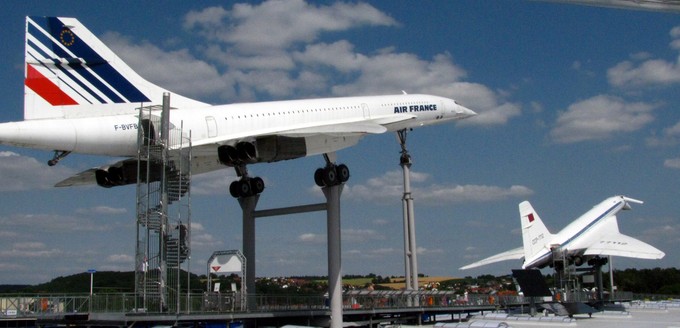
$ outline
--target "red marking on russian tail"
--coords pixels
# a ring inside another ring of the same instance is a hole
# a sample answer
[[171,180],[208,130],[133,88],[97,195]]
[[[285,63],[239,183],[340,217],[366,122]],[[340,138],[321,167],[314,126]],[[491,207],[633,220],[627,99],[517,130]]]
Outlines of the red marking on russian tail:
[[528,216],[529,221],[530,223],[534,221],[534,217],[533,213],[530,213]]
[[25,80],[25,85],[35,92],[52,105],[54,106],[67,105],[77,105],[78,103],[68,95],[61,90],[57,85],[29,64],[27,64],[27,76]]
[[212,268],[214,272],[218,272],[218,270],[222,267],[220,266],[213,266],[210,268]]

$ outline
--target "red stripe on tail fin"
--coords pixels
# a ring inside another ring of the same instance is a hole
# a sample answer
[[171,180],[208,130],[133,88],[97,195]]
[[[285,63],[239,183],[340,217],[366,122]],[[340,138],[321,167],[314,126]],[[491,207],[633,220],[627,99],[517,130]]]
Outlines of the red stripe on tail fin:
[[25,85],[53,106],[70,105],[77,105],[78,103],[68,95],[61,90],[57,85],[29,64],[27,64],[27,76],[25,80]]

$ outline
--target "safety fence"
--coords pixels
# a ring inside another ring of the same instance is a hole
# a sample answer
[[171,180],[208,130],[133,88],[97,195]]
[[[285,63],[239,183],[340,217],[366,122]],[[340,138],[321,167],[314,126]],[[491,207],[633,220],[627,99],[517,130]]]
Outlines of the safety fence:
[[[0,295],[0,317],[38,317],[45,315],[84,313],[160,313],[138,306],[144,303],[132,293],[113,293],[89,295]],[[487,306],[502,307],[529,303],[529,299],[521,296],[478,294],[458,294],[448,291],[379,291],[353,290],[343,293],[343,307],[345,311],[374,309],[437,308],[458,308]],[[178,301],[178,314],[258,312],[313,310],[324,310],[330,307],[328,296],[318,295],[253,295],[245,297],[238,293],[192,293],[182,295]],[[561,301],[592,301],[592,296],[585,293],[569,293],[540,300],[543,301],[555,301],[562,296]],[[629,293],[617,293],[608,299],[630,301],[633,295]]]

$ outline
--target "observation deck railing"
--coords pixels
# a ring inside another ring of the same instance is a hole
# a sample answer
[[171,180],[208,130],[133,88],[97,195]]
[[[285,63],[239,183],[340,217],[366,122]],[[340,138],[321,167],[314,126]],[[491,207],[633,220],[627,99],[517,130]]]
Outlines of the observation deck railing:
[[[28,295],[0,295],[0,318],[45,317],[69,314],[102,313],[140,314],[159,314],[145,309],[135,309],[135,293],[117,293],[103,294],[93,294],[91,300],[88,294],[63,295],[50,294]],[[384,309],[432,308],[443,309],[450,308],[454,311],[472,307],[502,307],[529,303],[529,299],[521,296],[478,294],[461,295],[448,291],[374,291],[356,290],[343,293],[343,311],[354,311]],[[181,294],[179,314],[211,314],[249,312],[306,311],[328,311],[329,300],[325,297],[320,295],[253,295],[247,297],[255,299],[256,308],[245,309],[244,299],[237,293],[192,293],[190,294]],[[632,301],[633,293],[617,292],[609,301]],[[587,301],[593,300],[586,295],[569,295],[567,301]]]

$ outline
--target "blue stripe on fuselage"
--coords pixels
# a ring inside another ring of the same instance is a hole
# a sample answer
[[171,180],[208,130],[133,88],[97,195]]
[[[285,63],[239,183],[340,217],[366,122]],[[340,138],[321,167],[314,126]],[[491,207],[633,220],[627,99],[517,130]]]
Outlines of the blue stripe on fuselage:
[[[614,206],[611,207],[601,215],[586,226],[577,233],[562,244],[561,243],[560,248],[564,248],[564,249],[568,250],[568,247],[564,247],[568,245],[568,244],[582,235],[588,230],[604,218],[613,210],[621,204],[621,202],[617,202]],[[534,263],[539,263],[547,257],[552,256],[552,251],[550,251],[545,254],[539,258],[532,262]]]
[[561,247],[563,247],[567,245],[574,240],[579,237],[588,230],[596,224],[598,223],[610,213],[610,212],[621,204],[621,202],[617,202],[616,204],[611,207],[601,215],[586,226],[573,236],[563,243]]

